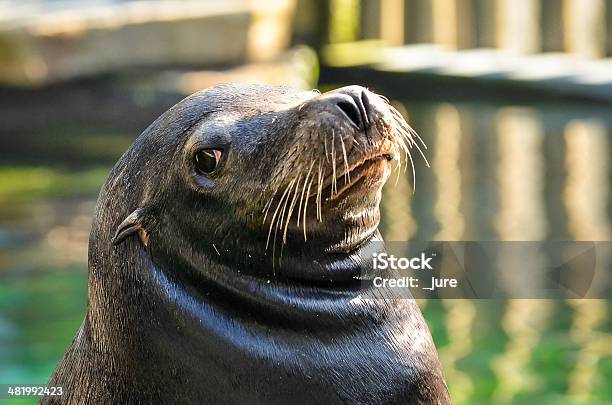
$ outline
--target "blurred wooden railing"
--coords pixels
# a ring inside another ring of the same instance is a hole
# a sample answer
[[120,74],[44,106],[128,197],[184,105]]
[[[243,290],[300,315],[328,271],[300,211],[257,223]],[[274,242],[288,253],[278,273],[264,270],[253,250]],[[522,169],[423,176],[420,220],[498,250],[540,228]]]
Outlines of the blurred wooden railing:
[[[588,58],[599,58],[612,55],[612,0],[335,0],[323,1],[309,2],[321,14],[329,13],[327,18],[318,18],[318,22],[328,20],[330,25],[327,39],[331,42],[365,39],[381,39],[388,45],[398,46],[424,43],[442,45],[452,49],[496,48],[527,54],[546,52],[558,52],[569,53]],[[358,28],[340,38],[333,35],[335,24],[346,24],[347,14],[356,15]]]
[[[325,1],[299,3],[296,22],[298,39],[305,39],[321,52],[323,66],[349,68],[367,66],[371,74],[383,73],[394,81],[416,76],[429,78],[462,79],[460,86],[465,87],[465,79],[479,82],[489,89],[499,85],[512,87],[599,100],[612,101],[612,0],[333,0]],[[352,73],[348,69],[327,77],[325,71],[321,79],[333,82]],[[310,33],[298,24],[301,16],[310,16]]]

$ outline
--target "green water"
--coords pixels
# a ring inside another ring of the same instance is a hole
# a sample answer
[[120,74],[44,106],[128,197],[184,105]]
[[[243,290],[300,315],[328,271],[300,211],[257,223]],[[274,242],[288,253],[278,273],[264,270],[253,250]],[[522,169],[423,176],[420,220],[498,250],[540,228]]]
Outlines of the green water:
[[73,266],[68,268],[37,270],[22,270],[21,274],[12,273],[4,277],[0,291],[2,312],[2,323],[0,328],[2,368],[0,370],[0,382],[24,382],[39,383],[45,381],[56,364],[58,357],[66,348],[83,318],[86,301],[86,274],[84,266]]
[[[407,104],[411,120],[428,144],[432,169],[417,161],[417,194],[404,187],[412,181],[407,173],[394,188],[393,181],[385,188],[382,229],[386,237],[403,234],[424,240],[443,238],[442,231],[475,240],[499,238],[503,228],[503,210],[527,216],[532,211],[544,218],[547,239],[577,238],[576,231],[594,225],[580,212],[593,211],[597,226],[610,228],[611,210],[610,193],[592,193],[598,203],[573,210],[571,201],[564,202],[581,178],[591,179],[602,188],[611,186],[612,139],[607,115],[586,107],[564,112],[556,108],[521,106],[523,114],[513,115],[514,106],[507,121],[498,122],[507,106],[413,102]],[[113,163],[134,139],[135,132],[119,129],[112,132],[96,131],[86,127],[81,132],[78,128],[23,131],[21,141],[30,146],[20,148],[11,133],[0,133],[3,159],[0,164],[0,383],[44,384],[81,323],[86,312],[86,247],[91,217],[97,193]],[[612,402],[612,322],[610,301],[509,301],[484,300],[478,301],[430,301],[421,303],[442,359],[455,404],[515,403],[520,404],[602,404]],[[517,136],[536,140],[536,146],[521,149],[526,158],[516,163],[528,165],[531,174],[539,179],[537,187],[529,187],[519,202],[502,202],[511,193],[500,179],[500,148]],[[594,150],[587,168],[580,166],[580,155],[571,151]],[[567,132],[568,124],[585,121],[588,125],[577,136]],[[459,131],[453,136],[445,126],[454,115],[459,117]],[[459,191],[448,187],[460,179]],[[511,130],[515,119],[521,131]],[[519,210],[512,211],[512,204],[520,204]],[[573,179],[572,170],[582,173]],[[31,399],[14,403],[34,403]],[[434,124],[441,113],[440,125]]]

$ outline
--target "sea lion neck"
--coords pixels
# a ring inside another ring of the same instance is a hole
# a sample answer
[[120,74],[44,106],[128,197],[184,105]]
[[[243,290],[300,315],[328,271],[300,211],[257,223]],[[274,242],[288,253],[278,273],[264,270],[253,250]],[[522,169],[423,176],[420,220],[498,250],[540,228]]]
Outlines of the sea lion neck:
[[[219,298],[223,300],[229,296],[235,301],[244,301],[245,307],[261,305],[263,313],[270,313],[296,302],[305,307],[307,313],[321,315],[324,308],[334,317],[340,313],[338,308],[357,297],[369,293],[362,288],[368,285],[367,281],[383,272],[373,268],[371,257],[374,252],[381,253],[385,247],[378,235],[350,253],[335,253],[323,254],[305,250],[291,251],[288,246],[280,260],[253,250],[245,250],[245,246],[235,245],[231,248],[221,244],[206,249],[207,242],[200,246],[203,250],[191,248],[178,251],[176,247],[159,251],[154,247],[144,252],[155,265],[155,271],[161,272],[197,297],[204,293],[209,294],[212,290],[220,292]],[[324,307],[333,302],[336,308]],[[263,246],[254,245],[262,250]]]
[[[317,284],[297,283],[293,280],[268,280],[237,273],[227,266],[211,263],[205,272],[193,269],[193,263],[180,263],[173,260],[160,262],[155,260],[138,239],[127,240],[113,255],[110,269],[99,269],[100,263],[92,262],[92,267],[99,271],[89,273],[89,306],[84,332],[92,345],[113,359],[133,355],[134,343],[147,340],[146,357],[138,360],[143,372],[168,355],[161,348],[172,346],[180,338],[182,349],[187,352],[199,352],[205,347],[223,343],[240,350],[248,346],[254,329],[267,336],[275,328],[298,330],[308,334],[341,335],[346,331],[370,333],[371,325],[384,325],[389,317],[399,316],[396,311],[402,312],[401,299],[392,292],[383,290],[372,293],[355,286],[351,289],[323,287]],[[186,337],[182,331],[190,331]],[[174,267],[168,267],[171,261]],[[388,327],[397,327],[390,323]],[[247,336],[245,330],[251,331]]]

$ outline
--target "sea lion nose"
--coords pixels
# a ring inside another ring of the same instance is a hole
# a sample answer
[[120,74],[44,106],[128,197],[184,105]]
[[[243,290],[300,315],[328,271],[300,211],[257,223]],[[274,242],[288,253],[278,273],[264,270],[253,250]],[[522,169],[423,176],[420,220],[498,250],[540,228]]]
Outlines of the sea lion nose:
[[348,86],[334,91],[337,95],[333,100],[336,106],[357,129],[364,130],[369,126],[370,121],[368,115],[370,105],[366,89],[359,86]]

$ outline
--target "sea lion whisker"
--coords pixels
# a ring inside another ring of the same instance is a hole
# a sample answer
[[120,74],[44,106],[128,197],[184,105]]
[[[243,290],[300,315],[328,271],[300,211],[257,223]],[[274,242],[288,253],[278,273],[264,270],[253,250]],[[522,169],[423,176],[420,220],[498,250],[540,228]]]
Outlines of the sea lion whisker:
[[407,157],[406,157],[410,162],[412,168],[413,188],[413,194],[415,193],[416,187],[416,172],[413,159],[412,160],[412,156],[409,150],[407,149],[406,148]]
[[[289,191],[285,200],[283,204],[283,208],[279,217],[279,221],[277,221],[275,229],[274,238],[274,248],[276,243],[276,235],[283,227],[284,220],[289,221],[289,219],[285,217],[285,213],[287,208],[287,206],[291,192],[296,181],[295,177],[291,182],[288,187]],[[286,244],[286,240],[283,236],[281,246],[281,250],[279,256],[279,267],[281,264],[282,258],[285,242]],[[274,273],[275,276],[275,270]]]
[[316,217],[318,221],[320,218],[319,196],[320,185],[321,171],[321,163],[320,161],[318,166],[317,185],[317,194],[315,198],[316,212]]
[[350,177],[349,167],[347,155],[344,143],[342,136],[340,136],[341,143],[344,161],[345,167],[345,183],[347,183],[347,184],[351,182]]
[[405,124],[408,130],[413,137],[417,138],[425,149],[428,149],[427,145],[422,138],[415,129],[406,122]]
[[[417,149],[424,160],[427,166],[430,167],[430,165],[423,151],[416,142],[412,141],[412,143],[408,145],[410,146],[414,145]],[[404,131],[399,131],[404,137],[405,139],[406,137],[406,135]]]
[[273,214],[270,225],[267,238],[266,245],[266,250],[268,249],[269,245],[270,238],[278,213],[280,209],[280,207],[288,192],[289,187],[287,186],[280,199]]
[[[310,191],[314,178],[315,177],[311,178],[308,186],[306,195],[306,199],[304,203],[303,216],[303,225],[304,239],[306,242],[307,238],[306,222],[307,214],[308,204],[310,197]],[[299,216],[298,214],[298,218],[299,220]]]
[[390,101],[389,98],[383,95],[377,93],[371,92],[382,99],[386,104],[390,105]]
[[407,148],[407,147],[411,147],[412,143],[411,139],[406,137],[405,133],[403,131],[400,127],[394,126],[393,129],[394,134],[395,132],[395,137],[397,141],[401,143],[402,147]]
[[[298,198],[299,186],[301,178],[301,174],[300,174],[296,183],[294,190],[294,195],[292,200],[290,204],[285,223],[283,237],[283,243],[286,243],[286,237],[288,228],[293,211]],[[299,220],[299,215],[298,217],[298,222]]]
[[418,133],[404,118],[398,110],[392,107],[392,112],[395,116],[395,121],[401,126],[410,134],[411,138],[415,138],[419,140],[423,147],[426,149],[428,148],[426,144],[422,138]]
[[[288,200],[288,198],[292,184],[295,179],[293,179],[285,189],[283,194],[280,199],[271,222],[270,229],[268,235],[268,240],[266,244],[266,251],[269,242],[270,234],[272,227],[274,227],[274,231],[272,251],[272,262],[273,274],[275,277],[275,268],[276,246],[277,236],[279,228],[279,221],[283,215],[282,211],[278,217],[276,215],[284,201]],[[279,267],[281,262],[282,256],[282,246],[281,248],[281,252],[279,256]],[[276,217],[276,222],[274,221],[275,217]]]
[[314,165],[314,161],[311,162],[311,163],[304,182],[300,199],[298,210],[298,211],[296,224],[299,228],[300,216],[302,209],[302,204],[306,190],[307,185],[312,169]]
[[395,122],[403,128],[407,130],[411,127],[409,125],[405,119],[398,110],[391,106],[390,105],[390,109]]
[[325,167],[323,167],[320,184],[320,191],[318,195],[319,201],[320,221],[321,222],[323,221],[322,216],[322,204],[323,192],[323,188],[325,176]]
[[414,144],[424,160],[428,168],[430,165],[424,153],[417,143]]
[[412,148],[416,143],[414,139],[410,134],[406,132],[406,130],[400,127],[399,130],[399,132],[402,137],[406,142],[408,147]]
[[330,197],[334,195],[336,187],[336,165],[335,144],[335,133],[333,129],[332,132],[332,145],[331,149],[332,159],[332,184],[331,186]]
[[399,182],[401,171],[401,161],[398,159],[396,163],[396,169],[397,173],[396,179],[395,184],[396,187]]
[[408,146],[412,147],[415,142],[413,137],[410,133],[406,128],[402,126],[402,123],[397,120],[395,120],[394,125],[395,131],[400,134],[401,137],[407,141],[408,145]]
[[329,163],[328,151],[327,144],[327,137],[323,137],[324,143],[324,152],[326,161]]
[[404,151],[405,155],[405,167],[404,171],[408,170],[407,169],[407,163],[408,157],[410,154],[408,145],[406,144],[406,140],[402,137],[397,137],[396,135],[396,144]]
[[317,210],[317,218],[321,223],[322,221],[322,212],[321,208],[322,190],[324,171],[321,170],[321,165],[319,162],[318,173],[317,194],[316,198]]
[[[282,229],[286,219],[285,215],[290,198],[291,192],[293,189],[294,183],[295,185],[296,178],[295,178],[290,182],[289,187],[289,194],[288,192],[287,197],[284,201],[282,210],[276,225],[277,229]],[[285,241],[283,238],[283,243],[284,245]]]

